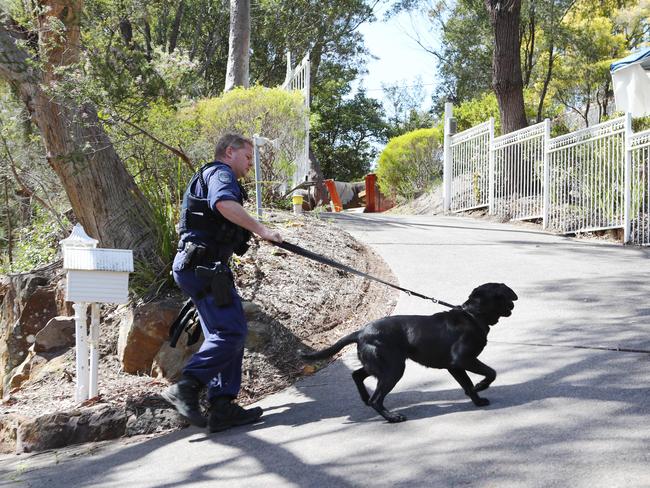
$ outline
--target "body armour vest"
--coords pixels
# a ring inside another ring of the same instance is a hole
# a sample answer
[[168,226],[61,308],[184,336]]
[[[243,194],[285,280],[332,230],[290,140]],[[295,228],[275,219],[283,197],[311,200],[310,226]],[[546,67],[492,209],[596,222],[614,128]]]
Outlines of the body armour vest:
[[[249,231],[231,222],[220,214],[216,209],[210,207],[207,197],[208,193],[208,188],[203,174],[205,170],[224,163],[212,162],[203,166],[191,179],[183,198],[178,229],[181,240],[185,234],[192,231],[198,232],[212,243],[229,248],[238,255],[244,254],[248,248],[248,241],[251,236]],[[203,196],[199,197],[193,194],[192,190],[198,180]],[[237,182],[242,196],[240,204],[248,198],[244,188]]]

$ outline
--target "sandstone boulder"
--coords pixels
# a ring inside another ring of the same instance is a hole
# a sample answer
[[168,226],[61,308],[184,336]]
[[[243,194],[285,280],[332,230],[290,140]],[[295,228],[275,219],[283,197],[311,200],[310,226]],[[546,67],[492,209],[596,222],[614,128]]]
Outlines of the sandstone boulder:
[[75,324],[74,317],[60,316],[56,316],[49,320],[43,329],[42,329],[34,336],[34,348],[36,352],[43,352],[63,348],[67,348],[75,345]]
[[182,306],[182,298],[157,300],[126,310],[121,320],[118,341],[118,356],[125,372],[135,374],[151,374],[152,364],[162,345],[168,338],[169,328],[176,317]]
[[18,388],[24,383],[28,381],[38,373],[47,363],[47,359],[34,351],[34,348],[30,348],[25,359],[22,363],[7,374],[4,381],[3,390],[5,394],[13,391]]
[[16,451],[21,452],[30,452],[61,447],[72,444],[113,439],[123,436],[126,430],[127,414],[123,408],[116,408],[105,404],[101,404],[74,411],[49,414],[26,420],[19,424],[16,431]]
[[159,379],[164,378],[175,381],[181,376],[182,369],[189,359],[199,348],[201,344],[201,340],[189,347],[186,344],[186,335],[184,335],[174,348],[170,347],[169,342],[165,341],[153,361],[151,375]]
[[[178,378],[184,365],[192,354],[200,347],[202,340],[190,347],[186,345],[187,335],[183,333],[175,348],[171,348],[168,341],[169,327],[178,315],[183,303],[182,298],[167,298],[136,307],[133,311],[126,311],[121,320],[118,344],[118,354],[125,372],[132,373],[150,374],[155,377],[173,380]],[[255,320],[262,312],[261,307],[255,303],[243,301],[242,305],[249,325],[249,333],[246,344],[249,349],[259,349],[270,340],[268,329],[264,323]]]
[[63,276],[60,268],[6,276],[0,279],[0,384],[6,384],[8,374],[27,359],[29,349],[35,341],[35,337],[46,325],[50,319],[64,312],[69,307],[63,301],[61,280]]
[[261,350],[271,339],[268,325],[266,323],[253,320],[248,322],[248,334],[246,340],[245,347],[250,350],[254,351]]
[[19,425],[27,419],[14,413],[7,413],[3,412],[0,416],[0,453],[11,453],[16,451],[16,446],[17,430]]

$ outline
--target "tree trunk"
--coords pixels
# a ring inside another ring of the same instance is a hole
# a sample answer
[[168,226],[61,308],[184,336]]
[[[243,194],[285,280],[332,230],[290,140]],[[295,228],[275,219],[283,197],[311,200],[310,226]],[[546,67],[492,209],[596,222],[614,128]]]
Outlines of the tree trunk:
[[535,39],[536,23],[536,15],[534,2],[531,2],[529,9],[529,18],[527,27],[528,33],[527,41],[524,49],[525,55],[525,67],[523,77],[523,85],[527,87],[529,86],[530,81],[534,64]]
[[151,30],[149,22],[145,19],[143,23],[146,57],[147,61],[151,61],[153,56],[152,40],[151,35]]
[[168,51],[169,53],[173,53],[176,47],[178,36],[180,32],[180,28],[185,6],[184,4],[184,0],[181,0],[176,11],[175,17],[172,25],[169,42]]
[[501,120],[502,135],[527,126],[527,122],[524,109],[523,87],[520,52],[521,39],[519,34],[520,30],[520,20],[521,0],[484,0],[491,20],[495,41],[493,59],[493,87],[498,101]]
[[[40,58],[43,63],[43,70],[31,66],[30,55],[16,43],[19,37],[10,22],[0,22],[0,77],[12,86],[25,104],[32,120],[39,129],[47,152],[47,160],[59,178],[66,192],[76,217],[89,235],[99,240],[101,246],[134,249],[137,258],[149,258],[155,254],[155,238],[152,210],[125,167],[99,122],[95,108],[89,104],[79,104],[56,93],[53,89],[60,77],[55,71],[55,67],[70,65],[79,59],[79,24],[82,2],[63,0],[42,3],[44,13],[38,18]],[[51,29],[53,17],[64,23],[65,30]]]
[[538,106],[537,116],[536,120],[538,123],[542,121],[543,113],[543,107],[544,101],[548,91],[548,87],[550,83],[552,77],[554,58],[554,46],[553,39],[551,39],[549,47],[549,58],[546,75],[544,81],[542,89]]
[[230,21],[229,50],[225,86],[224,91],[228,91],[237,86],[248,88],[249,84],[249,60],[250,38],[250,0],[230,0]]

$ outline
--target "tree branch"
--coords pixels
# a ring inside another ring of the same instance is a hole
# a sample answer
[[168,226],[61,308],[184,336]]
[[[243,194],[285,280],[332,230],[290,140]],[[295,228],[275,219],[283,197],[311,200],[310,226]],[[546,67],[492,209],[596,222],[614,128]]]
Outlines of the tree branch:
[[50,212],[54,216],[62,230],[65,230],[65,226],[62,221],[59,214],[55,209],[36,194],[22,179],[18,173],[15,162],[12,156],[6,138],[0,133],[0,138],[2,141],[6,154],[5,158],[9,163],[14,178],[24,192],[28,197],[33,198],[42,206]]
[[117,119],[131,127],[160,145],[182,159],[191,171],[194,172],[194,167],[189,157],[180,149],[175,148],[167,144],[145,130],[129,121],[118,116],[117,115]]
[[1,78],[13,85],[19,85],[28,82],[35,82],[38,78],[30,66],[28,61],[31,57],[27,51],[19,47],[17,42],[26,40],[25,35],[19,29],[16,23],[11,19],[7,17],[0,17],[0,78]]

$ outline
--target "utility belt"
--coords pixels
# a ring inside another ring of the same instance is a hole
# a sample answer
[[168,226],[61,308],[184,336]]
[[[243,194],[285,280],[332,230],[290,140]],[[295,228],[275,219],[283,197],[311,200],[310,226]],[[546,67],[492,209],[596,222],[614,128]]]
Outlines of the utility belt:
[[227,306],[232,304],[233,299],[232,294],[232,290],[234,283],[232,272],[222,261],[226,261],[225,257],[203,245],[188,241],[183,243],[179,251],[184,251],[183,259],[178,265],[178,270],[193,269],[196,277],[205,283],[208,283],[204,289],[197,294],[196,298],[200,300],[206,296],[212,295],[217,306]]

